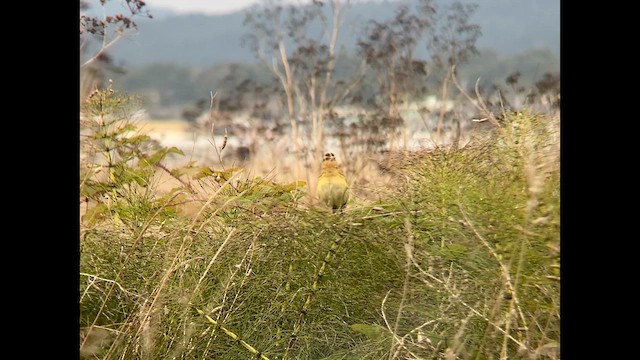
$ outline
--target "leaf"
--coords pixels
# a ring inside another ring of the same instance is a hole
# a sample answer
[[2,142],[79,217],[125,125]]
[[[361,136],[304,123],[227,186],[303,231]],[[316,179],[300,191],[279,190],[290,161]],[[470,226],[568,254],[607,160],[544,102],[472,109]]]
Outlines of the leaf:
[[83,217],[82,216],[82,221],[85,221],[89,226],[93,226],[99,221],[105,219],[108,212],[108,208],[105,203],[101,203],[87,210]]
[[223,183],[229,180],[235,173],[244,170],[241,168],[230,168],[225,171],[221,171],[216,173],[216,181],[219,183]]
[[135,124],[131,123],[128,123],[124,125],[117,128],[113,131],[113,134],[123,134],[129,132],[133,132],[137,131],[137,127]]
[[169,148],[163,148],[157,151],[153,154],[145,159],[148,164],[153,165],[161,161],[165,158],[167,154],[172,153],[174,153],[179,154],[184,156],[184,152],[176,147],[173,147]]
[[179,187],[176,187],[171,189],[168,193],[160,197],[159,201],[164,204],[164,203],[169,204],[168,202],[171,198],[176,192],[181,192],[180,194],[176,195],[176,196],[173,200],[173,204],[171,204],[171,205],[179,203],[185,201],[186,197],[186,196],[183,191],[183,188]]
[[306,181],[299,180],[285,185],[283,185],[283,190],[289,192],[305,187],[307,185]]
[[184,152],[180,149],[174,146],[174,147],[169,148],[167,151],[169,153],[173,153],[178,154],[183,156],[185,155]]
[[364,335],[371,340],[378,341],[385,341],[391,339],[391,335],[387,329],[379,325],[358,324],[354,324],[350,326],[353,330]]
[[126,143],[136,144],[140,144],[151,140],[151,138],[147,135],[137,135],[127,138],[126,141],[122,141]]
[[189,166],[171,170],[171,174],[174,176],[179,177],[183,175],[187,175],[194,178],[199,179],[205,177],[214,175],[216,173],[210,168],[205,166],[201,167],[191,167]]
[[333,353],[329,356],[325,358],[321,359],[324,360],[344,360],[349,359],[349,354],[348,350],[341,349]]
[[81,195],[90,198],[94,199],[98,199],[101,195],[115,188],[116,187],[114,184],[101,182],[88,181],[81,187],[80,191]]
[[464,257],[468,256],[468,250],[466,246],[461,244],[454,243],[452,244],[446,245],[442,250],[443,256],[445,257],[449,260],[455,260]]
[[134,182],[140,183],[140,175],[136,170],[136,169],[123,163],[116,163],[113,167],[114,171],[113,172],[114,179],[113,180],[115,186],[120,187],[124,184],[130,184]]
[[200,179],[206,177],[214,175],[214,173],[212,169],[208,167],[204,166],[206,167],[201,167],[194,169],[197,170],[192,176],[196,179]]

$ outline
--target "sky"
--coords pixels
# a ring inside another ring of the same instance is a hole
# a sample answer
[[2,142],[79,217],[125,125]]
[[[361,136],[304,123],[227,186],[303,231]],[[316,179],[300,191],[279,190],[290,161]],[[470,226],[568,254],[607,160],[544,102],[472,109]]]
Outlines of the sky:
[[[158,9],[167,9],[179,14],[192,13],[197,13],[211,15],[220,15],[238,11],[254,4],[262,2],[262,0],[144,0],[146,4],[146,9],[150,11],[152,15]],[[108,0],[106,4],[106,13],[122,13],[126,8],[125,0]],[[103,13],[104,10],[100,4],[100,0],[84,0],[89,4],[90,8],[89,12],[94,12],[98,15]],[[305,0],[283,0],[286,2],[305,2]]]
[[[151,12],[156,7],[169,9],[179,13],[192,13],[194,12],[215,15],[224,14],[241,10],[254,4],[262,2],[261,0],[145,0],[148,8]],[[285,2],[296,3],[301,3],[310,2],[310,0],[284,0]]]
[[156,7],[160,7],[170,9],[178,13],[194,12],[210,14],[223,14],[244,9],[244,8],[259,2],[259,0],[177,0],[146,0],[147,5],[151,11]]

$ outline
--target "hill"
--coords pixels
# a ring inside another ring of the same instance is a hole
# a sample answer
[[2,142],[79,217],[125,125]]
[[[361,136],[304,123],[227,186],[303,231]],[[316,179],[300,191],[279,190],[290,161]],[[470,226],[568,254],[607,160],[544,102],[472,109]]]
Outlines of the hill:
[[[142,65],[159,62],[201,67],[219,63],[243,63],[254,62],[254,58],[248,49],[241,46],[241,38],[247,31],[243,24],[245,12],[237,12],[226,15],[206,15],[198,14],[180,15],[159,9],[161,16],[150,19],[140,19],[138,23],[140,32],[134,37],[125,39],[111,50],[112,56],[120,63],[128,65]],[[558,0],[486,0],[478,3],[479,7],[471,20],[480,25],[483,33],[477,44],[479,48],[494,49],[498,54],[511,55],[533,48],[549,48],[554,54],[559,55],[560,47],[560,8]],[[386,1],[382,2],[360,3],[351,4],[345,13],[344,28],[339,46],[343,46],[348,51],[354,50],[356,39],[362,24],[371,19],[378,20],[387,19],[392,16],[398,2]],[[452,1],[439,0],[435,3],[447,4]]]

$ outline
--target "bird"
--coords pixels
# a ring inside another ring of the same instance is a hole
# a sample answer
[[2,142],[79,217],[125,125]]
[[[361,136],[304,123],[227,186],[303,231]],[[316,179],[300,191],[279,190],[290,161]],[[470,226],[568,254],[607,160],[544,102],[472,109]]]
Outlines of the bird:
[[321,202],[325,204],[335,212],[342,210],[346,204],[349,197],[346,177],[337,164],[335,156],[333,153],[325,153],[322,164],[321,173],[318,179],[316,193]]

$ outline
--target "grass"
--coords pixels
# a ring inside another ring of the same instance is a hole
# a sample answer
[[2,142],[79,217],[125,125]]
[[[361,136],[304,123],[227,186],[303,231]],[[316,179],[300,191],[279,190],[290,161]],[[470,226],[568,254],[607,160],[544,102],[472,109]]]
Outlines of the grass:
[[[117,206],[110,206],[92,221],[82,223],[80,305],[81,357],[103,359],[129,358],[234,359],[262,358],[277,359],[475,359],[513,358],[559,359],[560,326],[559,301],[559,157],[557,116],[511,113],[492,136],[474,140],[463,149],[442,148],[417,152],[392,160],[392,170],[399,189],[374,202],[351,202],[343,215],[305,204],[302,184],[281,184],[258,178],[203,176],[198,180],[209,191],[196,194],[179,187],[169,195],[148,196],[154,189],[153,172],[145,172],[144,191],[119,191],[130,186],[112,182]],[[197,204],[198,216],[186,216],[176,209],[186,201]],[[144,158],[129,163],[132,171],[144,165]],[[88,206],[95,209],[103,205],[96,196]],[[194,173],[183,171],[183,179]]]

